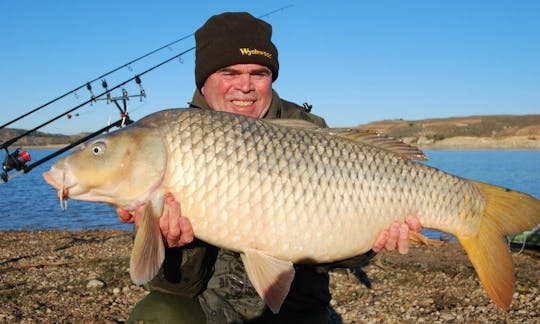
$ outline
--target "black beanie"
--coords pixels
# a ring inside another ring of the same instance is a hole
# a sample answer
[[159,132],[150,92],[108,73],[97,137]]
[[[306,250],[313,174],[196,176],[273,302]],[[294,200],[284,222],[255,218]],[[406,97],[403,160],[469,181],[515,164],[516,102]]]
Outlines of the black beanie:
[[277,49],[271,40],[272,32],[271,25],[260,19],[254,17],[248,13],[240,12],[228,12],[213,16],[200,28],[195,33],[196,44],[195,61],[195,76],[197,88],[200,90],[208,76],[224,67],[236,64],[258,64],[266,66],[272,71],[272,81],[277,80],[279,67]]

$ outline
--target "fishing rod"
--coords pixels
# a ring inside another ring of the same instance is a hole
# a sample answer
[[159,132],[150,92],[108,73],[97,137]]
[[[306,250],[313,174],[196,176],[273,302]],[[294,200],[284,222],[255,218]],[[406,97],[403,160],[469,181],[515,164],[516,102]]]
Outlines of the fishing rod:
[[[152,51],[116,68],[40,106],[28,112],[1,126],[1,129],[55,102],[85,87],[90,91],[91,95],[90,99],[21,134],[10,139],[0,145],[0,150],[5,150],[6,154],[0,175],[4,183],[8,181],[8,172],[14,169],[23,173],[27,173],[35,167],[92,138],[114,127],[122,127],[132,122],[127,112],[126,101],[129,97],[123,88],[122,90],[123,94],[124,110],[119,106],[115,99],[111,98],[110,93],[115,90],[134,80],[141,87],[140,97],[146,96],[141,84],[141,76],[150,72],[157,68],[170,62],[195,49],[194,46],[155,65],[131,78],[124,81],[109,89],[104,77],[113,73],[129,65],[183,40],[194,35],[194,32],[174,41]],[[88,104],[97,101],[100,97],[107,95],[107,101],[113,101],[120,111],[121,116],[120,120],[97,131],[55,152],[50,154],[31,165],[27,165],[31,158],[27,151],[23,151],[19,148],[12,153],[9,152],[8,148],[22,138],[59,119]],[[91,84],[102,78],[102,85],[105,91],[97,95],[93,95]],[[267,17],[277,12],[285,10],[293,6],[288,5],[269,12],[258,17],[260,18]]]
[[[91,84],[96,81],[104,78],[126,67],[128,67],[132,64],[137,62],[175,44],[176,44],[195,35],[193,33],[180,37],[180,38],[155,49],[130,61],[115,68],[67,92],[49,101],[44,104],[33,109],[26,113],[21,115],[10,121],[0,126],[0,130],[34,113],[76,92],[85,87],[91,92]],[[287,5],[274,10],[259,16],[259,18],[267,17],[277,12],[286,10],[294,5]]]
[[258,16],[259,19],[264,18],[270,16],[275,13],[282,11],[283,11],[294,6],[295,5],[290,4],[285,6],[284,6],[269,12],[264,14],[260,16]]
[[20,139],[55,121],[76,110],[117,89],[121,87],[134,80],[139,80],[136,82],[140,84],[140,76],[148,73],[165,64],[170,62],[195,49],[195,47],[192,47],[166,60],[159,63],[137,75],[124,81],[109,89],[97,95],[93,95],[90,99],[62,113],[24,133],[9,140],[1,144],[0,145],[0,150],[8,147],[16,142]]

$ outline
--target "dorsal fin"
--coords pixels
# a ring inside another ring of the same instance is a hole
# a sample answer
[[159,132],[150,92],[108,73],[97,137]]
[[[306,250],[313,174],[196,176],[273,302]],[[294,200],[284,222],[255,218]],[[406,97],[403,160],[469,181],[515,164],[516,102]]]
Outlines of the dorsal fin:
[[278,126],[291,128],[304,129],[316,129],[321,128],[321,127],[309,121],[301,119],[267,119],[265,121]]
[[382,134],[374,130],[364,130],[356,128],[319,128],[315,131],[326,133],[355,141],[367,145],[369,145],[395,153],[405,159],[426,161],[427,157],[424,152],[415,146],[407,144],[402,141]]
[[386,136],[374,130],[364,130],[356,128],[324,128],[320,127],[315,124],[305,120],[297,119],[274,119],[266,121],[279,126],[300,129],[306,129],[325,134],[337,136],[361,143],[361,144],[368,145],[392,152],[400,156],[405,159],[426,161],[427,157],[422,151],[415,146],[404,143],[403,141]]

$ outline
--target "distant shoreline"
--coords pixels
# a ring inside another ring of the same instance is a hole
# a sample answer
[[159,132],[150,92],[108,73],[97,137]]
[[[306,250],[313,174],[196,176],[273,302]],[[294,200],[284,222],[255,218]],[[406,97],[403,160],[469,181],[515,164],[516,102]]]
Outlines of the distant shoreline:
[[525,136],[511,136],[499,138],[483,137],[478,137],[460,136],[458,137],[452,137],[430,142],[425,140],[419,139],[415,141],[416,143],[405,140],[405,142],[415,145],[423,149],[444,149],[467,150],[475,150],[479,149],[492,150],[540,150],[540,138]]
[[60,149],[70,144],[68,143],[66,144],[60,144],[42,145],[21,145],[22,148],[27,149]]
[[[540,150],[540,139],[535,138],[514,136],[494,139],[496,138],[476,137],[452,137],[437,141],[427,141],[424,139],[408,138],[402,139],[407,143],[418,147],[423,150],[510,150]],[[68,145],[68,143],[64,144],[40,145],[33,145],[21,146],[25,149],[60,149]]]

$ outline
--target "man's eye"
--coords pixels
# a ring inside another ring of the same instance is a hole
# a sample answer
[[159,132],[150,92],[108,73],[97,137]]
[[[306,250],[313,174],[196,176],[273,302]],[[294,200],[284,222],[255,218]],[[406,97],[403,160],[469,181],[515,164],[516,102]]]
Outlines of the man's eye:
[[271,76],[271,72],[269,71],[259,71],[261,72],[256,72],[251,75],[262,77],[269,77]]
[[237,73],[231,72],[233,71],[229,71],[223,70],[225,71],[222,71],[219,73],[223,76],[232,76],[236,74]]

